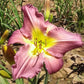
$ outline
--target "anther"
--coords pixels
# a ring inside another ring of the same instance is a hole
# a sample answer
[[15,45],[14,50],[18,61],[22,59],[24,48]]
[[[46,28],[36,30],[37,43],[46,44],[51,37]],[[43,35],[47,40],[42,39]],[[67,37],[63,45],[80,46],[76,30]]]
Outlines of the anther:
[[37,38],[35,38],[34,43],[34,44],[37,48]]
[[42,40],[40,40],[39,43],[39,49],[43,48],[42,47]]

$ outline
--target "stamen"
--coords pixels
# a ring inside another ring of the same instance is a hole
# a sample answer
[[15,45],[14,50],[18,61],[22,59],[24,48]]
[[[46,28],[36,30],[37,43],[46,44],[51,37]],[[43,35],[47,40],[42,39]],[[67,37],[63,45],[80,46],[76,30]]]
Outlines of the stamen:
[[45,41],[39,40],[36,38],[34,40],[34,44],[36,48],[34,49],[33,54],[35,55],[36,54],[40,54],[42,52],[43,48],[43,47],[47,45],[46,40],[47,39],[43,40]]
[[37,48],[37,38],[35,38],[34,43],[34,44]]

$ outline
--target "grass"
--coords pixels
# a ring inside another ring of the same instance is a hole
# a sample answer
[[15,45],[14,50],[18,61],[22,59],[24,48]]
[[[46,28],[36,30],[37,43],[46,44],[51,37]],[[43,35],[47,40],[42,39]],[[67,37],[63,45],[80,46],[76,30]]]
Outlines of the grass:
[[[76,1],[72,0],[54,0],[55,6],[55,10],[57,14],[56,19],[57,17],[58,21],[63,20],[61,21],[65,21],[66,27],[67,28],[68,28],[72,31],[79,32],[80,33],[84,28],[84,5],[83,0],[74,0]],[[76,17],[76,19],[73,18]]]
[[[9,0],[11,1],[7,0],[2,1],[4,0],[0,0],[0,32],[3,33],[6,29],[10,29],[12,32],[16,29],[18,29],[22,27],[21,21],[22,21],[20,16],[19,15],[19,14],[17,10],[14,2],[12,1],[14,0]],[[3,7],[3,5],[4,5],[4,6]]]

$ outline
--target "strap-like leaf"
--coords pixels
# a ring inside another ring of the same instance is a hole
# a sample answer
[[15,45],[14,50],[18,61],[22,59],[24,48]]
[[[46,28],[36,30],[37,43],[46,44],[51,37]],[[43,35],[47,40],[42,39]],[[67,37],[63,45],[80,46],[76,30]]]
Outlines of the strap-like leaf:
[[5,67],[0,64],[0,67],[4,70],[9,74],[11,75],[11,74]]
[[9,84],[9,83],[6,79],[1,76],[0,77],[0,84]]

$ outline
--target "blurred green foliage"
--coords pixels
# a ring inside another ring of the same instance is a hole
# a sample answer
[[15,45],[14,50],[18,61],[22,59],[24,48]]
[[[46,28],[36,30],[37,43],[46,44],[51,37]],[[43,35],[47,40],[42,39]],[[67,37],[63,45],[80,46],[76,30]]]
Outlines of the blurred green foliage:
[[19,14],[16,8],[15,4],[13,0],[6,0],[2,1],[4,0],[0,0],[0,33],[2,34],[6,29],[10,29],[11,31],[15,31],[13,30],[21,28],[21,19],[23,18],[20,18]]
[[84,4],[83,0],[54,0],[56,13],[57,13],[57,17],[56,17],[58,22],[59,21],[61,20],[65,22],[64,25],[68,25],[65,27],[68,28],[72,31],[79,32],[79,33],[83,31],[84,29]]
[[[3,0],[5,1],[1,0],[0,1],[0,37],[6,29],[10,29],[11,33],[12,32],[16,29],[20,29],[22,26],[23,20],[23,16],[22,12],[18,12],[17,7],[18,5],[22,6],[22,3],[25,1],[21,0]],[[44,3],[44,0],[41,2],[41,0],[40,1],[38,0],[33,1],[31,0],[27,0],[34,4],[35,8],[36,6],[40,12],[41,11],[43,7]]]
[[[80,2],[79,2],[79,7],[76,6],[76,12],[78,17],[77,19],[77,22],[76,23],[77,25],[76,25],[76,31],[81,33],[82,31],[84,31],[84,3],[83,0],[79,0]],[[77,1],[79,1],[77,0],[75,1],[76,4],[78,3]],[[84,33],[84,32],[83,33]]]
[[63,18],[66,18],[68,20],[69,19],[73,19],[71,18],[72,16],[72,12],[71,7],[72,9],[73,1],[71,0],[54,0],[55,4],[55,9],[57,13],[57,18],[59,18],[59,20]]
[[11,19],[9,15],[10,11],[7,9],[7,5],[9,1],[7,0],[2,1],[4,0],[0,0],[0,32],[3,33],[6,27],[7,28],[11,28],[10,25],[9,20]]

